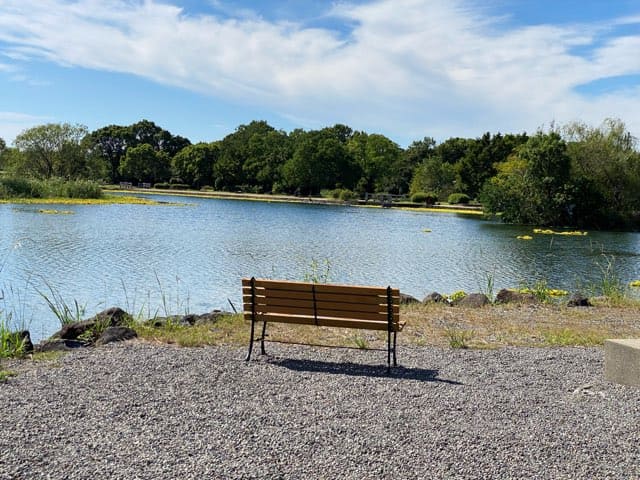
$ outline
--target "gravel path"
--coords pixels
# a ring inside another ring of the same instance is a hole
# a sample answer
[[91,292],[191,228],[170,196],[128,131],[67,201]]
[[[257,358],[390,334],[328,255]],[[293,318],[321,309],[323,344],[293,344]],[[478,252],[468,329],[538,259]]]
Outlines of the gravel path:
[[640,389],[604,382],[602,349],[505,349],[489,351],[399,347],[400,366],[392,377],[385,376],[385,352],[268,345],[271,356],[244,363],[244,350],[229,348],[179,348],[134,342],[68,354],[54,365],[36,366],[0,385],[0,479],[178,479],[225,478],[294,479],[463,478],[640,479]]

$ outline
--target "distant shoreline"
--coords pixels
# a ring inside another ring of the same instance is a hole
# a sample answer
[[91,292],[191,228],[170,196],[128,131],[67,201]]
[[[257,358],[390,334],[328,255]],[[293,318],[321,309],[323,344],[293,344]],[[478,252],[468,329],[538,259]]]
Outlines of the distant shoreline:
[[358,200],[353,202],[347,202],[316,196],[299,196],[275,194],[260,194],[213,191],[179,190],[133,187],[129,189],[110,189],[105,191],[111,192],[141,194],[164,195],[182,196],[201,198],[212,198],[233,200],[256,201],[271,203],[289,203],[306,204],[339,205],[373,208],[384,208],[405,209],[413,211],[445,213],[454,213],[474,215],[483,215],[482,207],[477,206],[443,205],[435,205],[427,207],[409,202],[401,202],[393,204],[389,207],[381,205],[379,202]]

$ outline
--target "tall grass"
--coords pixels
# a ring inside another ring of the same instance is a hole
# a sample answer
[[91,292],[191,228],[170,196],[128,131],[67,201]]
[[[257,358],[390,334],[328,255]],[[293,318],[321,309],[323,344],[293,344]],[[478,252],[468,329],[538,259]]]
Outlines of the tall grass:
[[45,281],[45,284],[49,292],[48,293],[36,288],[37,292],[46,303],[48,307],[58,320],[61,326],[80,321],[83,319],[86,309],[86,305],[80,305],[77,300],[74,299],[72,304],[67,303],[60,293],[49,283]]
[[0,178],[0,198],[4,199],[21,198],[71,198],[96,199],[102,197],[102,189],[98,183],[90,180],[66,180],[59,178],[53,178],[44,180],[19,177],[11,177],[7,178]]

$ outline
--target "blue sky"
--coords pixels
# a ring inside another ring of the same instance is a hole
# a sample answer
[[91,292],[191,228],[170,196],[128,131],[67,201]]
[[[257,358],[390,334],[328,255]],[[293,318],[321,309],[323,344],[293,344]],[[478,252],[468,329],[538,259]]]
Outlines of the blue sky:
[[339,122],[370,133],[382,133],[403,146],[428,135],[441,141],[452,136],[476,137],[485,132],[531,132],[549,125],[578,121],[597,126],[607,117],[620,118],[634,135],[640,138],[640,0],[380,0],[372,1],[268,0],[264,1],[190,0],[4,0],[0,1],[0,136],[10,143],[22,130],[42,123],[65,122],[84,124],[91,130],[111,124],[128,125],[144,118],[195,142],[218,140],[251,120],[264,120],[282,130],[322,128]]

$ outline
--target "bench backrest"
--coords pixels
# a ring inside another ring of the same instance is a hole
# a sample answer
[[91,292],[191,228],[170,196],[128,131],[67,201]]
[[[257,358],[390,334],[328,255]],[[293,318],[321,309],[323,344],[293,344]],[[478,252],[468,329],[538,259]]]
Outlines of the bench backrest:
[[400,290],[388,287],[373,287],[327,284],[242,278],[244,315],[247,320],[290,323],[390,331],[398,331],[402,329],[399,320]]

